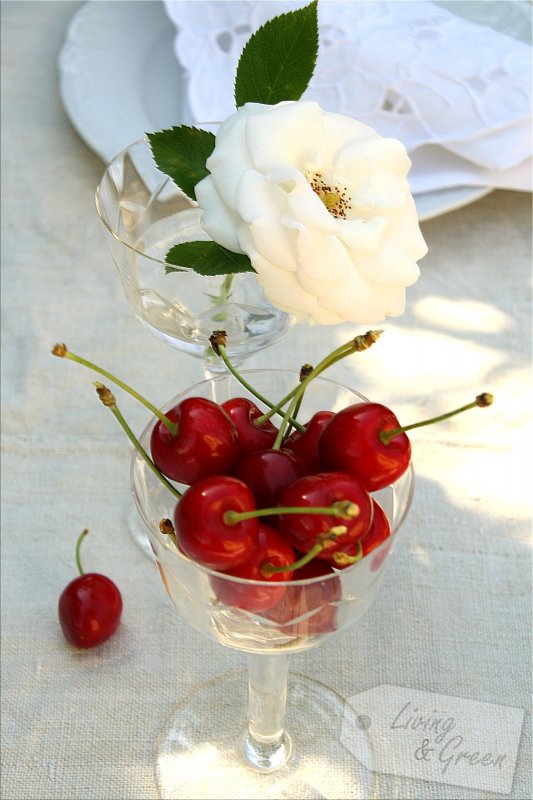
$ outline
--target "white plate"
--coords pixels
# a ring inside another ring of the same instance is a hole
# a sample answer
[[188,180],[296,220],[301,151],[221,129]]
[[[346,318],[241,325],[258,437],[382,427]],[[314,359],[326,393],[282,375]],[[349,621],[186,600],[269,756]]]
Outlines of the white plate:
[[[82,139],[106,162],[110,161],[116,154],[146,133],[191,120],[184,88],[184,75],[175,57],[173,46],[175,28],[167,16],[162,3],[149,0],[122,1],[90,0],[73,16],[59,57],[60,91],[67,114]],[[426,220],[470,203],[488,193],[490,188],[457,187],[414,196],[420,220]]]
[[123,149],[149,132],[190,120],[190,113],[185,106],[184,77],[173,51],[175,28],[167,16],[162,3],[149,0],[134,1],[92,0],[81,7],[72,19],[59,57],[60,93],[69,118],[81,137],[104,161],[108,162]]

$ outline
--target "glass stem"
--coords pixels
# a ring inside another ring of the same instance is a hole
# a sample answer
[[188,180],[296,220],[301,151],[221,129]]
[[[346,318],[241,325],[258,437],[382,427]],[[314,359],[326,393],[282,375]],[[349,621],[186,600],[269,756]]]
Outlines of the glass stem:
[[210,380],[226,373],[226,368],[223,362],[213,352],[209,345],[205,350],[204,357],[202,361],[203,376],[203,380]]
[[[217,356],[209,343],[205,348],[202,363],[204,374],[204,379],[209,380],[218,376],[228,373],[228,367],[223,359],[218,354]],[[233,358],[232,363],[234,366],[241,365],[245,359],[245,356],[240,356],[240,358]]]
[[271,772],[283,766],[290,757],[292,747],[290,738],[283,728],[287,692],[288,654],[271,655],[261,654],[249,655],[249,696],[248,725],[243,742],[243,749],[246,760],[253,769],[264,772]]

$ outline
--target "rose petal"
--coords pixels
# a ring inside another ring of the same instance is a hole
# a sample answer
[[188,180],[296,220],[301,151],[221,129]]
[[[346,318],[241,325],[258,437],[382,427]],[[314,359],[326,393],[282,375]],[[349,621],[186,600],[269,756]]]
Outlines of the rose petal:
[[298,233],[296,244],[298,263],[298,278],[303,288],[314,293],[319,293],[325,285],[337,284],[346,280],[347,274],[354,267],[347,249],[337,237],[330,235],[324,235],[318,232],[304,228]]
[[358,253],[354,258],[357,264],[357,268],[361,276],[366,280],[381,287],[405,287],[415,283],[420,274],[417,263],[411,259],[401,250],[395,247],[385,245],[373,255]]
[[338,154],[335,163],[335,169],[339,175],[349,175],[357,182],[365,179],[376,171],[404,177],[410,168],[411,163],[404,146],[400,141],[390,138],[381,138],[377,136],[362,140],[348,141]]
[[[265,256],[268,254],[280,268],[291,271],[295,271],[297,267],[295,255],[295,243],[296,233],[286,227],[269,225],[268,220],[260,220],[249,225],[249,232],[257,252]],[[273,234],[273,227],[277,228],[278,232]]]
[[294,227],[300,228],[302,226],[327,233],[335,234],[336,228],[335,219],[330,213],[323,202],[313,190],[307,180],[302,176],[287,196],[287,217],[294,219]]
[[361,146],[364,146],[375,140],[379,140],[379,136],[374,129],[352,118],[336,113],[323,113],[323,119],[324,133],[327,143],[327,149],[329,156],[328,160],[330,164],[334,163],[338,166],[339,159],[346,148],[347,141],[351,144],[356,143]]
[[245,143],[254,167],[262,173],[268,173],[280,166],[287,164],[294,165],[303,174],[306,164],[327,148],[323,130],[322,111],[316,102],[302,101],[297,103],[291,102],[265,107],[265,113],[249,116],[246,127]]
[[334,311],[321,306],[316,297],[303,291],[294,273],[280,270],[273,264],[266,265],[263,259],[261,264],[252,262],[258,273],[258,282],[262,287],[269,301],[288,313],[292,314],[299,321],[307,320],[311,324],[327,325],[338,324],[344,321],[342,317]]
[[330,287],[321,294],[319,298],[320,304],[329,309],[334,309],[344,320],[359,324],[375,324],[381,322],[387,316],[396,316],[403,313],[405,291],[401,288],[381,287],[377,288],[362,278],[357,271],[353,270],[350,274],[347,281],[341,286]]
[[247,119],[244,109],[240,109],[223,123],[216,134],[215,147],[211,155],[206,161],[206,165],[211,173],[212,179],[224,203],[234,208],[237,188],[242,176],[243,171],[253,166],[247,150],[242,145]]
[[207,176],[195,186],[195,191],[198,203],[202,210],[201,223],[204,229],[214,241],[234,252],[239,253],[245,252],[240,248],[237,236],[238,215],[222,202],[211,176]]
[[380,172],[369,176],[359,183],[355,191],[351,191],[351,200],[352,208],[373,211],[384,211],[401,207],[406,204],[409,193],[409,188],[406,180],[400,177]]
[[368,254],[376,252],[383,240],[385,234],[390,224],[390,220],[382,216],[375,216],[370,219],[356,219],[338,220],[337,227],[337,231],[339,238],[349,249]]
[[413,260],[418,260],[427,254],[428,249],[419,227],[415,204],[412,196],[409,196],[405,207],[396,210],[391,218],[392,223],[387,230],[386,235],[388,243],[401,249]]

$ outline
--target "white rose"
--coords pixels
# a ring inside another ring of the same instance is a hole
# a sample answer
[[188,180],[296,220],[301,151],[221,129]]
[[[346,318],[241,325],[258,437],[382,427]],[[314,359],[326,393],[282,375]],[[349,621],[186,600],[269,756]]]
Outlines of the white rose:
[[406,178],[411,163],[401,142],[381,137],[371,128],[345,116],[323,111],[315,102],[297,101],[272,106],[248,103],[238,110],[219,127],[214,150],[207,163],[210,175],[196,185],[196,194],[202,213],[202,225],[213,240],[232,251],[248,255],[269,301],[298,318],[319,324],[335,324],[346,321],[358,324],[373,323],[404,312],[405,288],[415,282],[420,274],[416,261],[428,251],[419,229],[414,202]]

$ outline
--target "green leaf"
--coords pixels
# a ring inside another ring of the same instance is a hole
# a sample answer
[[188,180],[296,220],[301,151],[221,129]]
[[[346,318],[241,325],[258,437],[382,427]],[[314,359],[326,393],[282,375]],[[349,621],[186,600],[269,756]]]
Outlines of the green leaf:
[[318,52],[318,35],[317,4],[316,0],[303,8],[279,15],[266,23],[252,35],[242,52],[237,69],[235,85],[235,100],[238,108],[248,102],[271,104],[289,100],[298,100],[306,89],[312,76]]
[[179,272],[181,268],[187,267],[202,275],[211,276],[254,271],[248,256],[241,254],[237,254],[212,241],[194,241],[176,245],[169,250],[166,256],[166,262],[176,266],[167,266],[165,270],[167,274],[171,272]]
[[195,190],[196,184],[209,174],[206,165],[206,161],[213,151],[215,144],[215,137],[212,133],[196,128],[183,125],[147,135],[149,140],[154,160],[157,166],[164,174],[169,175],[176,184],[190,198],[196,201]]

